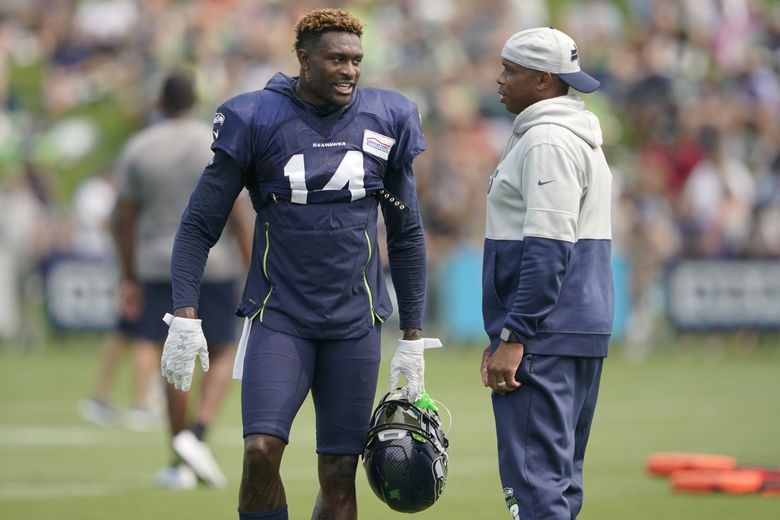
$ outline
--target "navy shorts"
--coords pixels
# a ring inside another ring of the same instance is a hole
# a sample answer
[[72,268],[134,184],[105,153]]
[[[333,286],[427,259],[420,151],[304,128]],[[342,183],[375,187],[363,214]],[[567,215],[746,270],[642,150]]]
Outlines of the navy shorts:
[[583,462],[598,395],[603,358],[554,356],[525,354],[515,377],[523,385],[513,392],[503,395],[492,393],[498,449],[499,472],[506,502],[513,517],[531,520],[545,518],[576,518],[583,504]]
[[[231,280],[226,282],[204,283],[201,287],[198,311],[198,316],[202,321],[202,328],[210,350],[214,347],[236,342],[237,330],[240,323],[234,312],[239,298],[237,284]],[[162,319],[166,313],[172,312],[172,286],[168,283],[143,283],[143,311],[134,329],[135,336],[158,342],[164,341],[168,332],[168,326]]]
[[138,322],[135,320],[131,320],[124,317],[119,317],[119,318],[114,329],[119,333],[125,336],[132,337],[138,336],[137,330],[138,326]]
[[318,454],[337,455],[354,455],[362,453],[373,408],[380,361],[380,327],[376,326],[364,337],[344,340],[314,340],[301,338],[267,329],[258,319],[252,325],[244,361],[242,384],[242,415],[244,436],[255,434],[264,434],[276,437],[287,443],[293,420],[310,390],[316,413],[316,450]]

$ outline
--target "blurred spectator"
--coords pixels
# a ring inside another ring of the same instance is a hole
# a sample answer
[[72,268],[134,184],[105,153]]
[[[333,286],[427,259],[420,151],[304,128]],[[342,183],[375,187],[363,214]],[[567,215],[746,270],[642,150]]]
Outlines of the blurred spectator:
[[49,210],[36,191],[38,187],[35,171],[29,166],[23,171],[15,170],[0,178],[0,206],[3,210],[3,217],[0,221],[0,342],[6,342],[18,348],[26,349],[41,345],[43,340],[43,330],[38,318],[39,312],[34,304],[39,304],[40,284],[39,268],[41,259],[48,248],[50,225]]
[[111,232],[111,217],[116,199],[116,190],[110,172],[105,172],[88,178],[78,186],[74,195],[71,214],[72,220],[72,251],[78,255],[91,256],[113,261],[117,257]]
[[752,211],[755,193],[755,182],[751,173],[737,155],[726,149],[723,137],[717,128],[702,128],[701,139],[705,154],[701,161],[695,166],[684,185],[680,205],[682,209],[680,215],[686,237],[684,253],[688,256],[701,257],[727,257],[742,256],[746,253],[752,225]]

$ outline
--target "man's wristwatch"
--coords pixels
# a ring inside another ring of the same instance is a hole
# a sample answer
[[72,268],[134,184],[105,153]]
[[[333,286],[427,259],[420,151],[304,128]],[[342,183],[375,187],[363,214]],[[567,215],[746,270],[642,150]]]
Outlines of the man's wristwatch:
[[507,343],[522,343],[522,342],[516,333],[512,330],[504,326],[501,331],[499,336],[501,340]]

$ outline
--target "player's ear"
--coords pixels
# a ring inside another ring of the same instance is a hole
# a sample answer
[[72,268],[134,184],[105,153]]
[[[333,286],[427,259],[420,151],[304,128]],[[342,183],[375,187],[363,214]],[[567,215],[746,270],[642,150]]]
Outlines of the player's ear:
[[301,48],[296,51],[296,53],[299,63],[303,69],[308,69],[310,66],[310,57],[307,51]]

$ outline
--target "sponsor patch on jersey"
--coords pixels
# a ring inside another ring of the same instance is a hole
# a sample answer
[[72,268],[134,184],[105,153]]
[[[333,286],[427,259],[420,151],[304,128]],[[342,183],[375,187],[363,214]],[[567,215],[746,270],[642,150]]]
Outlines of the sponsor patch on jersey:
[[367,129],[364,132],[362,147],[363,151],[378,157],[382,159],[387,160],[391,149],[396,141],[389,137]]
[[225,120],[225,116],[221,113],[217,112],[214,117],[213,124],[215,125],[219,125],[223,124]]

